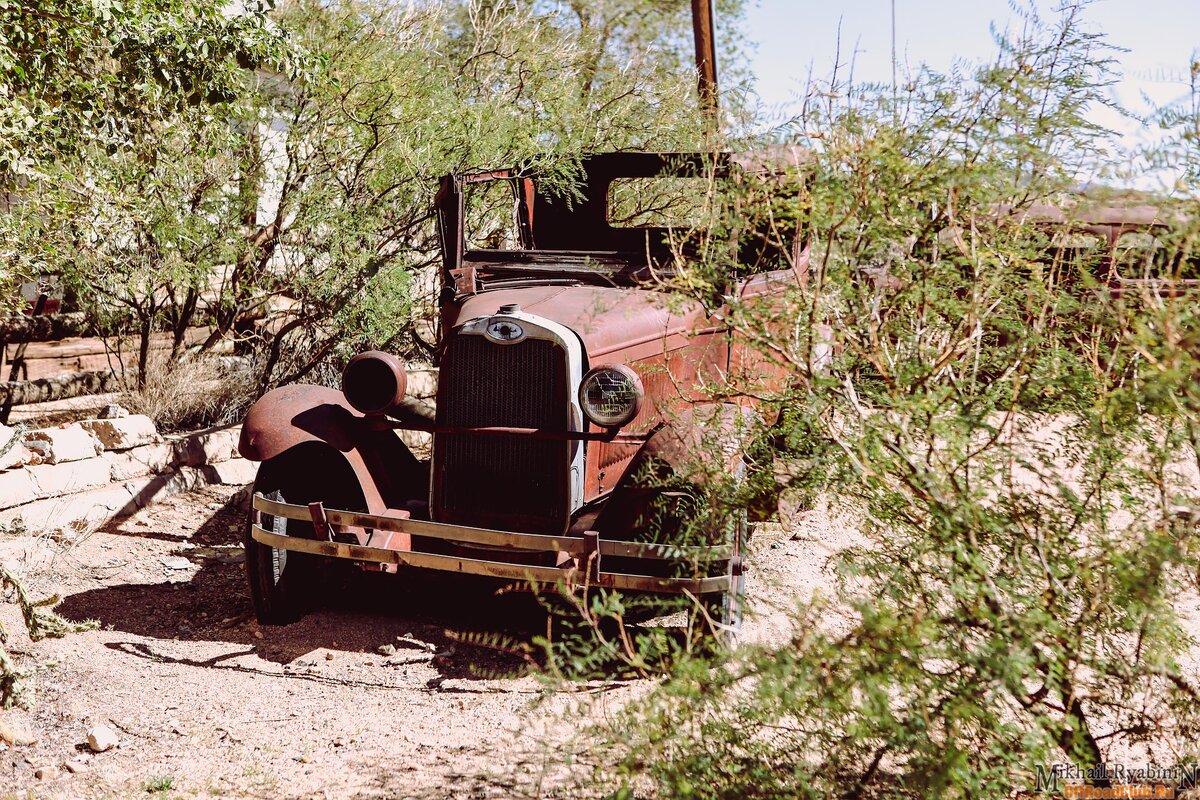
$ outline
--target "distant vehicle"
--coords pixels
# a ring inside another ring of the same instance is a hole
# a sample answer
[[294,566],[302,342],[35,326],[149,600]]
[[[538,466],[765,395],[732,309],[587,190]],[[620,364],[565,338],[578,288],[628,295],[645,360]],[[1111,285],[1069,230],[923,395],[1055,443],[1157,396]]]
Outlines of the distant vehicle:
[[1085,199],[1071,208],[1039,203],[1016,213],[1018,219],[1044,231],[1049,238],[1043,261],[1064,268],[1063,277],[1069,281],[1078,281],[1085,273],[1114,297],[1128,295],[1171,296],[1200,289],[1200,254],[1191,241],[1180,240],[1180,228],[1184,218],[1160,206],[1145,204],[1098,204]]
[[45,273],[38,276],[36,280],[31,280],[20,284],[20,295],[25,304],[23,312],[29,315],[53,314],[59,311],[62,301],[62,290],[60,276]]
[[[754,408],[744,399],[721,403],[704,400],[698,386],[738,370],[757,369],[755,358],[728,323],[719,299],[708,305],[660,291],[680,253],[686,255],[707,181],[731,181],[762,167],[728,155],[617,153],[586,158],[578,195],[556,197],[537,176],[513,169],[444,177],[436,201],[443,253],[437,414],[423,417],[405,397],[406,365],[386,352],[362,352],[345,369],[341,391],[314,385],[290,385],[269,392],[251,408],[243,426],[240,452],[260,463],[246,537],[248,571],[256,614],[263,623],[286,624],[321,599],[316,567],[319,559],[343,559],[376,569],[414,568],[552,583],[562,581],[636,592],[689,593],[702,600],[717,633],[737,626],[743,585],[744,523],[732,522],[701,544],[682,545],[652,530],[652,509],[664,494],[634,479],[648,464],[689,481],[688,462],[703,457],[702,434],[734,441]],[[772,235],[739,239],[742,267],[722,290],[747,302],[768,302],[801,280],[806,254],[793,227]],[[432,460],[418,461],[396,433],[403,429],[433,432]],[[721,472],[737,474],[743,457],[734,445],[723,450]]]

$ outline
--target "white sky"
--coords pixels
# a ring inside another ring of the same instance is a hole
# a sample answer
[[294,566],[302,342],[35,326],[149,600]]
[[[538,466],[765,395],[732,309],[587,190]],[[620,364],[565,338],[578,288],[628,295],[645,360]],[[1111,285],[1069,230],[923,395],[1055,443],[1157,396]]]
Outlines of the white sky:
[[[758,45],[752,61],[759,96],[768,110],[784,118],[810,75],[827,78],[834,64],[839,28],[843,63],[853,54],[855,81],[891,82],[891,0],[758,0],[748,14],[747,36]],[[1161,104],[1186,97],[1190,61],[1200,49],[1200,0],[1097,0],[1083,12],[1091,29],[1105,34],[1108,42],[1127,51],[1115,54],[1123,79],[1113,88],[1117,101],[1136,113],[1148,110],[1143,95]],[[925,63],[940,71],[948,68],[956,57],[977,61],[989,60],[996,53],[989,26],[1020,25],[1008,0],[896,0],[896,49],[901,83],[906,69]],[[1118,130],[1126,144],[1134,144],[1148,135],[1137,122],[1125,120],[1102,111],[1095,116],[1096,121]],[[1035,0],[1039,10],[1047,17],[1058,4],[1055,0]],[[1024,7],[1030,0],[1012,0]]]

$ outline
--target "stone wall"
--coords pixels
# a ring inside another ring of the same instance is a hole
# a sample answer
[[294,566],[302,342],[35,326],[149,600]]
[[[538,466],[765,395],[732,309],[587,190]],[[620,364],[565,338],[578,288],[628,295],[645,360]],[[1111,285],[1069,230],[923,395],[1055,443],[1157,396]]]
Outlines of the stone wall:
[[[143,415],[126,415],[113,418],[86,420],[54,428],[23,431],[0,425],[0,529],[19,526],[32,531],[79,528],[127,515],[165,496],[211,484],[247,485],[253,481],[258,464],[241,458],[236,449],[241,426],[220,427],[177,436],[161,436],[150,418]],[[438,371],[434,367],[410,370],[408,395],[432,412],[437,389]],[[397,435],[420,458],[428,458],[431,447],[430,434],[404,430]]]
[[161,436],[148,416],[130,415],[109,419],[93,419],[49,429],[22,431],[0,425],[0,527],[21,527],[33,531],[83,527],[134,513],[138,509],[168,495],[210,484],[246,484],[252,482],[257,464],[241,458],[235,451],[241,426],[216,428],[179,436]]

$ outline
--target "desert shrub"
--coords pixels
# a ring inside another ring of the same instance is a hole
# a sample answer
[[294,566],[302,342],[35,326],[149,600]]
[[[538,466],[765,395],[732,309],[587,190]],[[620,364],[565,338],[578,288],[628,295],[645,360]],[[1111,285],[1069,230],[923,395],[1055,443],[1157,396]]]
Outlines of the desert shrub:
[[[995,63],[942,76],[923,70],[904,91],[833,83],[816,89],[793,135],[811,151],[802,199],[813,249],[806,281],[780,306],[733,305],[735,330],[756,343],[764,361],[787,374],[772,396],[781,418],[770,433],[786,475],[805,493],[822,492],[857,521],[864,541],[835,558],[836,580],[826,595],[796,607],[787,640],[742,648],[722,661],[688,657],[670,664],[668,678],[604,729],[611,748],[598,757],[597,781],[621,797],[647,791],[665,797],[1002,796],[1034,789],[1037,771],[1063,761],[1089,768],[1105,761],[1166,766],[1194,763],[1200,716],[1188,649],[1196,644],[1179,613],[1179,596],[1194,594],[1197,567],[1197,349],[1195,298],[1163,297],[1149,285],[1117,297],[1049,255],[1055,231],[1024,213],[1040,201],[1078,209],[1088,202],[1073,189],[1104,168],[1104,134],[1083,117],[1108,81],[1106,49],[1082,24],[1083,5],[1069,4],[1050,20],[1029,13],[1019,34],[1001,35]],[[1164,201],[1186,211],[1168,245],[1181,260],[1191,257],[1196,205],[1182,199]],[[707,282],[736,265],[705,264]],[[761,395],[762,372],[744,376]]]
[[[57,203],[70,197],[69,193],[47,203],[37,196],[45,183],[61,183],[78,175],[78,164],[59,171],[60,160],[100,155],[100,163],[116,154],[162,138],[185,115],[220,110],[243,85],[246,67],[262,66],[299,76],[304,59],[270,20],[268,3],[245,3],[232,15],[226,3],[203,0],[151,0],[145,3],[87,6],[56,0],[35,3],[6,3],[0,7],[0,94],[6,98],[0,117],[0,238],[0,312],[20,310],[15,286],[46,271],[57,272],[69,258],[62,248],[80,244],[63,235],[72,212]],[[57,218],[48,225],[47,214]]]
[[[53,610],[62,599],[56,595],[36,600],[31,598],[25,584],[7,568],[0,564],[0,599],[8,599],[9,592],[20,611],[28,635],[33,642],[46,638],[60,638],[70,633],[94,629],[99,625],[94,620],[79,623],[68,621]],[[8,634],[0,625],[0,711],[16,707],[29,707],[32,700],[32,691],[25,682],[33,672],[19,669],[5,647]]]
[[248,359],[223,357],[212,354],[195,354],[173,359],[165,351],[150,356],[145,374],[130,373],[126,377],[117,401],[131,412],[150,416],[162,432],[186,431],[214,425],[231,424],[241,420],[246,410],[256,397],[257,382],[253,366]]

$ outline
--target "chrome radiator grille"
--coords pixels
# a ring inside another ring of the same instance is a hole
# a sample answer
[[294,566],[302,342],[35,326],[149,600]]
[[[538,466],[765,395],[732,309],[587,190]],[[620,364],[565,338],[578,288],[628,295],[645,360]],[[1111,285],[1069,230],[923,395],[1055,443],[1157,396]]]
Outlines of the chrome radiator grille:
[[[435,436],[433,514],[440,521],[537,533],[559,533],[565,528],[568,518],[569,489],[568,480],[570,443],[522,436],[443,433]],[[440,426],[492,426],[565,430],[568,416],[566,355],[553,341],[531,338],[515,344],[499,344],[477,335],[458,335],[450,342],[442,362],[437,413]]]

